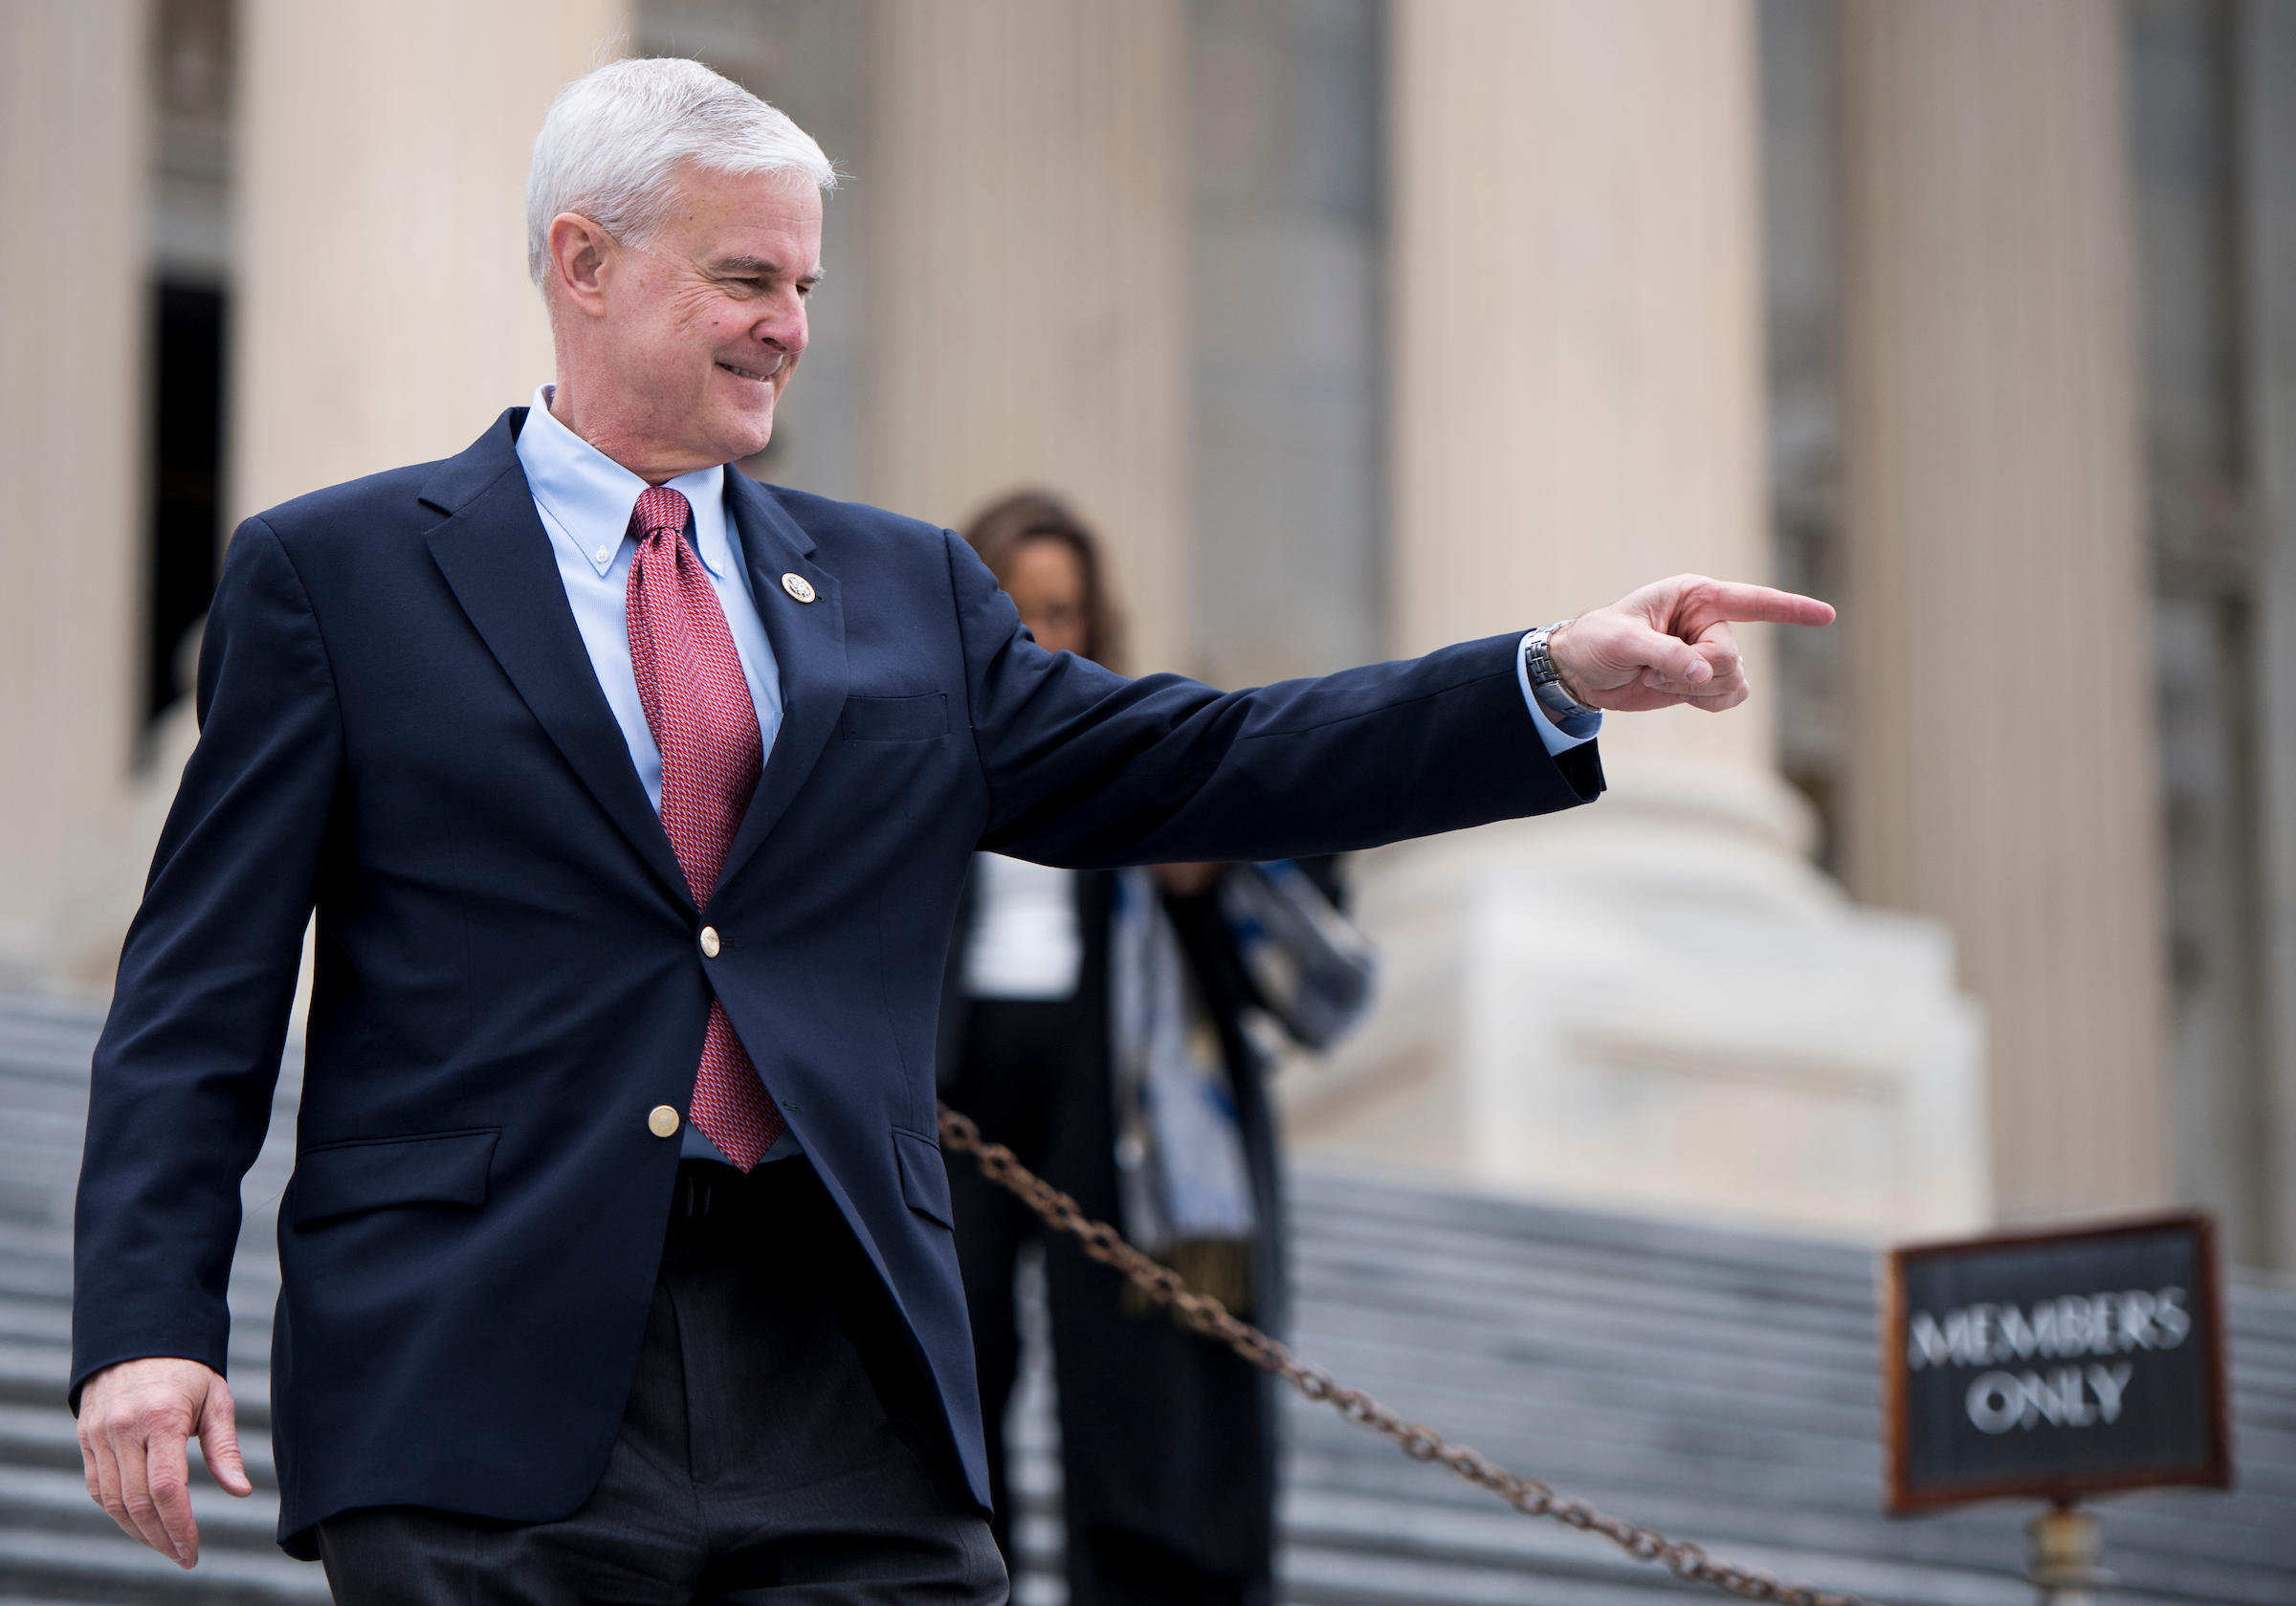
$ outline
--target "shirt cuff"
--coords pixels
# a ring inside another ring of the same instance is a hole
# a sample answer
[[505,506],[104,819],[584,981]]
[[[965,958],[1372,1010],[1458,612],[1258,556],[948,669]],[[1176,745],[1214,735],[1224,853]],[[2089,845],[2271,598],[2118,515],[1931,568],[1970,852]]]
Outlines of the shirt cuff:
[[1556,756],[1595,739],[1601,728],[1602,716],[1600,711],[1557,724],[1549,715],[1534,696],[1528,675],[1527,654],[1530,632],[1526,632],[1515,652],[1515,665],[1519,686],[1541,740],[1550,756]]

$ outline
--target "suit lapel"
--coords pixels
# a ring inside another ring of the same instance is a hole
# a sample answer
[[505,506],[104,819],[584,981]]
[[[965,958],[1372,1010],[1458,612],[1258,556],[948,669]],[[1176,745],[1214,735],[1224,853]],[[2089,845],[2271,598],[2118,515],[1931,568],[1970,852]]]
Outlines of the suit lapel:
[[[812,561],[813,541],[768,493],[729,465],[726,480],[728,504],[734,517],[756,605],[776,659],[784,705],[783,721],[758,786],[721,868],[718,886],[727,886],[786,809],[814,766],[841,716],[850,683],[840,587],[836,579]],[[789,595],[783,582],[784,575],[795,574],[810,584],[815,600],[802,604]]]
[[691,904],[684,876],[638,776],[577,627],[515,449],[516,430],[525,409],[513,408],[471,449],[445,463],[423,490],[422,499],[451,516],[428,535],[429,549],[463,609],[538,721],[606,811],[667,888]]

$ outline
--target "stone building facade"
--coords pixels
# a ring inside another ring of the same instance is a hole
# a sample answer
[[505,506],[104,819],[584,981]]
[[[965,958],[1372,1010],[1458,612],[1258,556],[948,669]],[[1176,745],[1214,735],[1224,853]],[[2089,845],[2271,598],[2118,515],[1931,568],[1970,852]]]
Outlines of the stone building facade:
[[1833,631],[1754,645],[1767,694],[1727,721],[1687,713],[1614,723],[1601,809],[1364,855],[1359,909],[1388,956],[1380,1014],[1333,1063],[1285,1071],[1295,1142],[1308,1150],[1520,1194],[1870,1238],[2195,1199],[2221,1211],[2238,1259],[2296,1270],[2296,15],[2259,0],[420,0],[386,7],[280,0],[0,0],[0,346],[9,574],[0,610],[0,981],[100,992],[190,732],[178,669],[233,518],[319,484],[457,450],[548,372],[548,341],[519,250],[525,148],[555,88],[613,50],[696,55],[789,110],[839,162],[811,351],[759,474],[947,521],[1023,481],[1064,490],[1107,530],[1136,629],[1136,664],[1245,685],[1550,620],[1678,568],[1773,577],[1840,602]]

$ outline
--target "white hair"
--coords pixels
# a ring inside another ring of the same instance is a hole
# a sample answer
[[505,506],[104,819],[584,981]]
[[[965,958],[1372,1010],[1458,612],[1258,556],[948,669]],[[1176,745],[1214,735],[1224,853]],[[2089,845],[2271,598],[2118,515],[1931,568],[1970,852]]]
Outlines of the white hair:
[[631,58],[600,67],[565,87],[553,101],[533,147],[527,191],[530,275],[540,288],[549,268],[549,225],[560,212],[579,212],[623,243],[641,250],[660,232],[675,201],[675,171],[684,165],[739,176],[782,172],[825,189],[835,187],[836,171],[816,142],[782,112],[700,63],[683,58]]

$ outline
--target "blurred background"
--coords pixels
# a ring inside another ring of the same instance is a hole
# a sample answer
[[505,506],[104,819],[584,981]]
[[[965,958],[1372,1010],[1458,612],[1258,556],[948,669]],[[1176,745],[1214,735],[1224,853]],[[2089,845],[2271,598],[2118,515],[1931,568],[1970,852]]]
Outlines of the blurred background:
[[1891,4],[1889,0],[404,0],[386,6],[253,0],[13,0],[0,9],[6,287],[0,297],[9,570],[0,627],[0,973],[18,987],[103,990],[188,733],[183,673],[227,535],[239,517],[324,483],[456,451],[550,373],[545,329],[519,251],[526,147],[556,87],[615,51],[695,55],[785,108],[839,162],[813,344],[759,475],[950,523],[1016,484],[1053,486],[1107,530],[1144,669],[1249,685],[1545,622],[1676,569],[1769,578],[1840,604],[1837,628],[1762,645],[1763,694],[1743,715],[1613,720],[1603,809],[1370,855],[1358,868],[1362,915],[1389,948],[1381,1014],[1338,1061],[1285,1079],[1299,1146],[1534,1194],[1875,1236],[2186,1199],[2219,1209],[2240,1262],[2296,1269],[2296,15],[2275,0]]
[[224,541],[242,516],[332,481],[457,451],[550,374],[546,328],[522,263],[527,146],[555,90],[617,52],[695,55],[790,112],[838,162],[811,345],[756,475],[952,524],[1015,485],[1055,488],[1107,533],[1141,670],[1255,684],[1556,620],[1679,569],[1772,580],[1837,602],[1834,629],[1755,642],[1760,692],[1744,712],[1613,719],[1601,807],[1359,856],[1355,909],[1385,956],[1377,1014],[1343,1050],[1281,1075],[1292,1146],[1337,1212],[1351,1177],[1637,1223],[1704,1222],[1841,1245],[2179,1202],[2209,1206],[2256,1297],[2296,1270],[2296,4],[2252,0],[0,0],[0,989],[100,999],[192,730],[182,690]]

